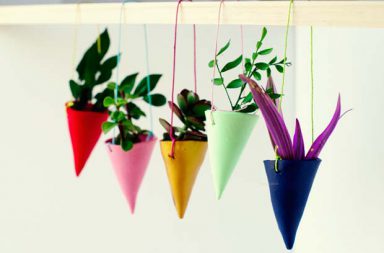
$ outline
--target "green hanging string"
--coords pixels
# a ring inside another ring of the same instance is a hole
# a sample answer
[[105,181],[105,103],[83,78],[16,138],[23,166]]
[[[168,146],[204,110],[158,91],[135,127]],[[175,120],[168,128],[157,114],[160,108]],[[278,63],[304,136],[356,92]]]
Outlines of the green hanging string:
[[[284,95],[284,91],[286,67],[286,63],[287,59],[286,55],[287,55],[288,37],[290,23],[292,4],[293,6],[293,0],[290,0],[288,14],[286,29],[285,33],[284,48],[284,55],[283,74],[282,81],[281,94],[282,96]],[[281,112],[282,110],[281,105],[282,107],[282,102],[283,98],[284,97],[281,97],[279,105],[279,111]]]
[[311,25],[310,30],[310,59],[311,77],[311,117],[311,128],[312,144],[314,141],[314,79],[313,60],[313,28]]

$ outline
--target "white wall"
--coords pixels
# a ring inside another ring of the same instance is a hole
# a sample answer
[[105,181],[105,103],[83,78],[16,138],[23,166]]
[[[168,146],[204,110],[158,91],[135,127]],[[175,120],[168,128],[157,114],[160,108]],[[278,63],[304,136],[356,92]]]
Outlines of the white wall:
[[[215,200],[208,158],[202,167],[184,220],[179,220],[174,209],[159,149],[155,150],[139,196],[136,214],[132,217],[118,186],[101,140],[80,178],[75,178],[64,107],[64,102],[71,98],[67,83],[72,73],[73,26],[37,26],[33,27],[1,27],[0,52],[3,122],[0,126],[2,141],[0,145],[0,252],[134,252],[141,253],[164,252],[174,253],[239,252],[284,252],[284,246],[273,215],[262,160],[274,157],[263,121],[259,122],[221,201]],[[378,98],[383,89],[383,77],[378,74],[383,53],[378,50],[384,39],[383,31],[376,30],[339,30],[323,29],[316,34],[316,131],[320,132],[332,115],[338,90],[342,93],[344,108],[354,107],[354,111],[344,118],[324,151],[322,164],[298,234],[296,252],[360,252],[365,249],[370,252],[382,252],[384,243],[378,240],[384,220],[380,215],[384,208],[381,179],[384,173],[379,164],[383,149],[377,144],[383,137],[374,135],[384,124],[374,113],[368,114],[369,108],[377,114],[382,103]],[[308,63],[306,31],[299,29],[297,34],[292,30],[288,57],[295,63],[288,71],[285,101],[285,113],[292,130],[296,107],[305,129],[308,130]],[[171,81],[172,43],[172,26],[149,26],[151,71],[165,74],[157,89],[169,97]],[[145,72],[142,26],[124,27],[122,73]],[[215,26],[199,26],[198,31],[198,83],[200,96],[209,98],[211,71],[206,66],[213,55]],[[192,38],[191,27],[181,26],[177,71],[177,89],[193,87],[192,64]],[[221,44],[232,37],[233,51],[227,59],[235,58],[240,52],[239,26],[227,26],[222,29]],[[77,59],[97,34],[95,26],[83,26],[80,31]],[[270,28],[269,42],[282,56],[284,28]],[[259,37],[260,27],[245,27],[245,51],[250,52]],[[155,132],[160,136],[163,130],[157,124],[157,117],[170,117],[166,107],[155,110]],[[113,42],[111,54],[117,51],[117,27],[113,25],[110,29]],[[214,92],[220,108],[225,109],[225,96],[219,88]]]

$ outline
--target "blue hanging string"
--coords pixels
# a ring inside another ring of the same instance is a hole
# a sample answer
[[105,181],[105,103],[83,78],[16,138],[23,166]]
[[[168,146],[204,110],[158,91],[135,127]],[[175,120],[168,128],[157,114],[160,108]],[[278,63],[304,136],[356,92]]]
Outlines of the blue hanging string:
[[144,31],[145,51],[146,66],[147,78],[147,95],[149,104],[150,124],[150,132],[147,137],[147,141],[148,141],[152,138],[153,134],[153,120],[152,103],[152,99],[150,95],[150,78],[149,55],[148,37],[147,26],[146,24],[143,25]]
[[[114,93],[114,98],[116,104],[118,99],[119,80],[119,72],[121,53],[121,44],[122,26],[122,21],[123,13],[125,5],[126,0],[122,0],[122,4],[121,6],[119,22],[118,37],[118,50],[117,57],[116,76],[116,83]],[[113,132],[112,144],[115,144],[116,138],[116,130],[114,127]]]

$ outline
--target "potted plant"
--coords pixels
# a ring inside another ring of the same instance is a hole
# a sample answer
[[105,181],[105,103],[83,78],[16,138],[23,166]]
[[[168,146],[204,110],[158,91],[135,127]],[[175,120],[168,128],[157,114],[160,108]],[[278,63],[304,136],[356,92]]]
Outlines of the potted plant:
[[71,139],[74,157],[76,175],[79,176],[101,134],[101,123],[106,120],[109,115],[103,105],[103,101],[106,96],[110,95],[112,91],[105,89],[95,95],[94,88],[99,86],[103,86],[111,77],[113,69],[116,67],[118,58],[116,55],[105,59],[110,45],[110,40],[107,28],[85,53],[76,69],[78,76],[78,80],[69,80],[69,86],[73,97],[72,101],[66,103],[66,110],[70,135]]
[[258,105],[264,118],[276,155],[276,159],[264,161],[265,168],[269,183],[271,199],[276,219],[287,249],[292,249],[295,239],[297,230],[318,168],[321,162],[319,156],[322,149],[335,128],[341,116],[341,101],[339,95],[335,112],[329,124],[321,134],[313,142],[307,153],[305,153],[304,141],[299,121],[297,118],[296,122],[295,133],[292,141],[281,113],[278,108],[278,102],[270,98],[262,88],[254,81],[241,74],[240,78],[249,84],[255,101]]
[[173,126],[164,119],[159,119],[160,123],[166,130],[160,143],[161,151],[166,168],[176,210],[180,219],[183,219],[196,177],[203,162],[207,148],[207,137],[205,133],[205,111],[209,110],[211,106],[210,102],[200,98],[195,92],[184,89],[177,96],[177,105],[169,101],[168,104],[173,114],[177,116],[184,126],[178,127]]
[[145,112],[135,103],[138,101],[144,101],[154,106],[163,106],[166,102],[166,98],[161,94],[150,94],[155,88],[161,76],[160,74],[151,74],[145,77],[136,85],[137,73],[125,77],[120,84],[116,88],[116,83],[110,83],[107,88],[111,91],[117,90],[117,97],[114,98],[109,96],[104,99],[104,106],[109,109],[109,120],[102,123],[102,129],[105,134],[116,129],[112,138],[106,141],[107,150],[121,188],[128,202],[132,214],[134,213],[137,194],[144,176],[155,144],[157,139],[151,131],[143,129],[134,123],[134,121],[146,116]]
[[[273,48],[264,48],[263,44],[267,34],[267,30],[264,26],[262,30],[261,37],[256,44],[255,49],[250,58],[245,58],[243,67],[239,68],[243,61],[243,55],[241,55],[234,60],[221,65],[219,57],[230,47],[230,40],[216,54],[215,59],[211,60],[208,64],[210,68],[215,68],[219,76],[213,80],[214,85],[222,87],[228,99],[230,111],[214,110],[206,112],[207,120],[207,133],[209,140],[208,146],[212,171],[217,198],[220,199],[227,184],[230,177],[231,176],[258,118],[256,114],[259,106],[253,101],[251,92],[246,89],[247,85],[239,78],[227,82],[224,75],[232,69],[243,74],[248,77],[253,77],[258,80],[261,80],[263,76],[271,77],[272,69],[275,69],[282,74],[284,64],[289,65],[285,59],[278,60],[277,55],[267,61],[259,59],[262,57],[267,57],[273,52]],[[267,92],[273,98],[277,98],[281,95],[275,93],[272,89]],[[234,100],[230,96],[231,91],[237,93]]]

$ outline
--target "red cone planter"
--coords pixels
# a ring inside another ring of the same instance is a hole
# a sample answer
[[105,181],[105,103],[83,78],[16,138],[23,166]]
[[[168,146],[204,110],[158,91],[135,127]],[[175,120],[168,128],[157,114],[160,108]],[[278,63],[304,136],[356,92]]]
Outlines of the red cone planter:
[[276,219],[287,249],[292,249],[294,245],[297,230],[299,226],[316,173],[321,162],[320,158],[312,160],[278,160],[277,167],[278,172],[275,171],[275,160],[268,160],[264,161],[265,168],[269,184],[271,200]]
[[101,128],[102,123],[107,120],[108,116],[108,112],[103,112],[83,111],[75,110],[70,107],[66,106],[67,117],[69,130],[71,139],[74,158],[75,167],[76,175],[79,176],[83,169],[89,157],[101,134],[102,129]]
[[151,140],[138,143],[134,144],[133,148],[127,152],[122,150],[121,146],[111,144],[110,140],[106,142],[107,150],[115,172],[117,178],[123,193],[130,207],[131,213],[133,214],[135,210],[136,202],[137,195],[151,157],[157,139],[154,136]]

